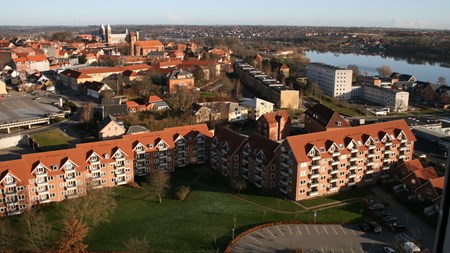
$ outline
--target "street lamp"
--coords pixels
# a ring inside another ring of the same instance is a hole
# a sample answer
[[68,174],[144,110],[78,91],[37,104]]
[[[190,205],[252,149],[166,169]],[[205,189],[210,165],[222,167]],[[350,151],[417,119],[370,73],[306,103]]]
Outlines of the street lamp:
[[235,236],[234,235],[235,228],[232,228],[232,239],[233,241]]
[[314,211],[314,223],[316,223],[317,211]]

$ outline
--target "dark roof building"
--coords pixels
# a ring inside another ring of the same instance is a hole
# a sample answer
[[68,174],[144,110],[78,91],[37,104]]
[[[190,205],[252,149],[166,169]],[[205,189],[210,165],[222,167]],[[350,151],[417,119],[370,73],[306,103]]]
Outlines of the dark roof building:
[[320,103],[319,103],[308,109],[305,113],[305,130],[310,133],[314,132],[325,131],[350,127],[352,126],[340,115],[335,111],[331,109]]

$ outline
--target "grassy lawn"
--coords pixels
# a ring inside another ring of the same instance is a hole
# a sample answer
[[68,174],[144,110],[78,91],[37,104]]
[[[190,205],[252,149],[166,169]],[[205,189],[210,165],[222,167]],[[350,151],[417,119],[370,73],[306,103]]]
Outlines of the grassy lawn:
[[58,129],[57,129],[52,130],[38,133],[32,134],[30,136],[38,146],[41,150],[45,151],[54,150],[60,149],[66,147],[67,145],[72,139],[65,134],[65,133]]
[[[184,201],[177,200],[174,196],[174,190],[170,191],[160,204],[143,189],[134,189],[127,187],[119,187],[115,188],[118,207],[109,217],[110,222],[101,224],[95,228],[91,228],[88,235],[85,239],[85,243],[89,245],[88,251],[125,251],[124,243],[131,238],[146,239],[149,243],[149,249],[153,252],[182,252],[203,251],[210,248],[223,250],[231,240],[231,230],[236,224],[236,235],[258,224],[279,221],[295,221],[307,223],[311,223],[314,219],[312,210],[307,212],[291,202],[268,196],[256,195],[258,189],[249,187],[240,194],[235,195],[233,190],[228,187],[227,180],[216,173],[206,168],[191,167],[179,170],[173,174],[171,181],[172,190],[182,185],[191,185],[191,191]],[[357,202],[344,206],[318,211],[316,222],[321,223],[352,223],[359,222],[367,218],[361,203]],[[44,209],[46,216],[52,223],[56,231],[60,231],[62,218],[61,205],[54,203]]]
[[359,112],[351,108],[347,108],[340,106],[337,105],[325,99],[321,99],[320,102],[324,105],[334,110],[340,114],[351,116],[360,116],[363,115]]
[[337,201],[341,201],[354,198],[359,198],[368,197],[374,194],[370,188],[360,188],[358,189],[341,192],[333,195],[315,198],[308,200],[304,200],[297,202],[304,206],[308,208],[312,208],[321,205],[329,204]]

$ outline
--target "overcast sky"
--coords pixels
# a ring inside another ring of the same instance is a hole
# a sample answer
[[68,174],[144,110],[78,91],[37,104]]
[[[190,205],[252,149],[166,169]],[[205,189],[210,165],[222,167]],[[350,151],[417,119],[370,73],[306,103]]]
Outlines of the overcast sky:
[[21,0],[1,2],[2,8],[0,19],[0,25],[67,25],[71,26],[86,25],[97,25],[102,23],[114,25],[121,24],[181,24],[204,25],[287,25],[310,26],[356,26],[379,27],[427,28],[450,29],[450,0],[378,0],[374,1],[364,0],[286,0],[282,1],[268,0],[189,0],[87,0],[68,1],[56,0]]

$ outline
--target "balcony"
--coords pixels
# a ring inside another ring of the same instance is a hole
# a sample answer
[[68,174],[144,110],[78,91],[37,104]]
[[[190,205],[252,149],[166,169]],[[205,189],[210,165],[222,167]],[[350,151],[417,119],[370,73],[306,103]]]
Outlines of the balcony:
[[69,199],[75,198],[79,196],[78,195],[76,191],[72,191],[74,192],[66,193],[66,197]]
[[280,190],[283,194],[287,194],[288,192],[286,187],[280,187]]
[[357,165],[350,165],[348,169],[350,170],[354,170],[357,169]]
[[339,165],[340,163],[340,161],[338,160],[334,160],[329,164],[332,166]]
[[4,183],[4,184],[5,189],[7,187],[16,187],[16,182],[15,181],[11,181],[7,183]]
[[401,143],[405,143],[409,140],[405,139],[401,139],[400,141]]
[[123,185],[127,183],[126,180],[119,180],[121,181],[116,181],[116,184],[119,185]]
[[374,170],[372,169],[366,169],[365,172],[366,175],[371,174],[375,173],[374,172]]
[[262,181],[263,178],[262,175],[258,174],[256,174],[255,177],[257,180]]
[[74,190],[78,187],[77,186],[76,184],[69,184],[67,185],[66,186],[66,190]]
[[333,174],[337,174],[339,171],[339,169],[335,169],[337,168],[333,169],[329,171],[331,175],[332,174],[333,176]]
[[318,173],[314,173],[316,174],[310,174],[309,177],[311,179],[319,178],[320,176],[320,174]]
[[375,180],[372,178],[366,178],[365,177],[364,182],[369,183],[373,182]]
[[137,153],[135,154],[144,154],[145,153],[145,149],[143,148],[136,148],[135,152]]
[[399,149],[400,151],[404,151],[408,148],[406,147],[402,146],[404,147],[400,147]]
[[101,170],[100,166],[91,166],[90,171],[92,172],[90,173],[99,172]]
[[329,183],[334,183],[338,181],[338,178],[336,177],[331,177],[333,178],[329,178],[328,182],[329,180]]
[[385,149],[383,153],[386,154],[390,154],[392,151],[390,149],[386,149],[386,151]]
[[382,170],[385,171],[390,169],[390,166],[385,166],[381,167]]
[[356,185],[356,182],[354,181],[350,182],[349,183],[348,181],[347,186],[352,186]]
[[358,159],[358,157],[352,157],[354,156],[350,157],[349,161],[352,162],[356,162]]
[[338,152],[332,152],[331,154],[333,157],[341,155],[340,154],[339,150]]
[[381,176],[381,178],[385,178],[389,177],[389,174],[387,173],[382,173]]
[[315,191],[310,191],[308,195],[311,197],[318,196],[318,192],[319,193],[316,189]]
[[373,153],[368,153],[367,156],[367,158],[371,158],[375,157],[375,154]]
[[310,158],[314,161],[322,159],[321,158],[321,156],[319,155],[317,155]]
[[242,177],[245,179],[249,179],[248,173],[242,173]]
[[328,186],[328,191],[336,191],[340,188],[339,187],[335,186],[330,186],[329,188]]
[[76,180],[76,176],[74,175],[70,175],[72,176],[66,176],[65,178],[65,182],[69,182],[74,181]]
[[316,164],[311,164],[310,167],[311,170],[318,169],[320,168],[320,165]]
[[117,176],[121,176],[126,174],[126,173],[123,169],[121,170],[116,170],[115,175]]
[[121,155],[120,156],[118,155],[115,156],[115,161],[124,161],[125,160],[125,156]]
[[350,149],[351,154],[352,153],[355,153],[359,151],[359,149],[357,148],[354,148]]
[[373,145],[369,145],[368,147],[369,151],[371,149],[375,149],[376,147],[376,145],[372,144]]
[[398,159],[405,159],[406,156],[403,154],[402,154],[398,156]]
[[381,161],[386,162],[390,162],[390,158],[383,158],[383,160]]
[[366,164],[366,166],[373,166],[374,165],[374,161],[368,161]]
[[222,156],[221,158],[222,162],[226,162],[229,160],[227,159],[229,158],[225,157]]
[[387,141],[383,144],[386,146],[391,146],[392,144],[392,142],[391,141]]
[[17,194],[17,190],[13,189],[15,190],[10,191],[6,191],[5,190],[4,195],[7,197],[15,196]]
[[44,179],[36,179],[36,185],[39,186],[44,186],[48,185],[48,182],[46,178]]
[[145,162],[146,159],[145,156],[139,156],[135,158],[136,162]]
[[282,172],[280,172],[282,176],[287,177],[289,176],[288,172],[287,172],[283,170],[280,171]]
[[317,181],[312,181],[308,183],[309,187],[312,187],[310,188],[314,187],[318,187],[319,186],[319,182]]
[[96,165],[100,164],[100,160],[98,159],[91,159],[89,160],[91,165]]
[[50,198],[48,197],[44,199],[40,199],[39,202],[41,204],[45,203],[49,203],[50,202]]
[[348,176],[348,178],[355,178],[357,174],[355,173],[349,173]]
[[262,188],[263,187],[260,181],[256,181],[254,182],[255,186],[257,186],[258,188]]

